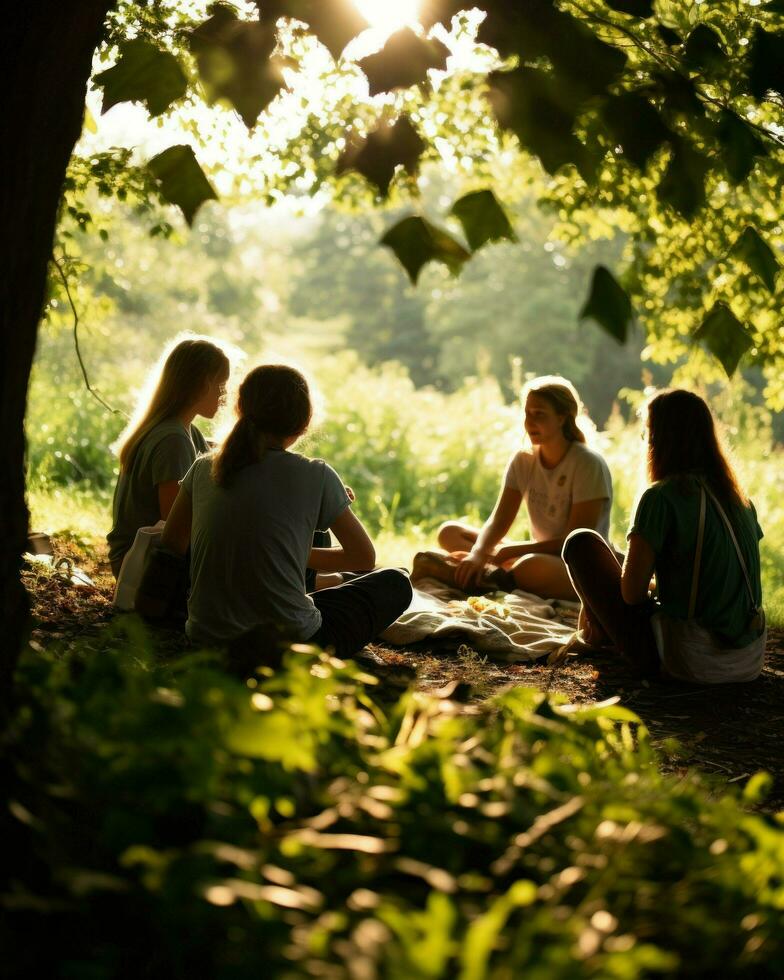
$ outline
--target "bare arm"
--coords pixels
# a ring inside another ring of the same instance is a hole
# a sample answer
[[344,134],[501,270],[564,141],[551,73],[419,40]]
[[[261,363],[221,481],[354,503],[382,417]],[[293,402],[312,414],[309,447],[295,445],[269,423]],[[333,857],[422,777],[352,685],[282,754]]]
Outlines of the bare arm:
[[168,514],[161,538],[161,547],[180,555],[184,555],[189,547],[192,521],[192,501],[190,493],[183,487],[179,487],[179,491]]
[[330,527],[340,543],[339,548],[312,548],[308,562],[309,567],[321,572],[358,571],[371,571],[375,564],[375,549],[366,529],[350,508],[346,507]]
[[490,516],[483,526],[472,550],[476,555],[490,556],[494,551],[497,545],[508,532],[518,513],[522,499],[520,492],[512,487],[504,486],[500,492],[493,510]]
[[565,539],[571,531],[580,528],[597,528],[606,497],[572,504],[564,535],[562,537],[538,541],[533,541],[516,544],[511,544],[500,549],[492,560],[498,564],[530,554],[545,554],[560,555]]
[[177,480],[172,480],[157,484],[159,508],[161,519],[165,521],[168,517],[179,491],[179,484]]
[[497,545],[509,530],[519,510],[522,499],[521,493],[512,487],[504,486],[500,492],[493,510],[490,516],[483,526],[475,543],[468,556],[462,560],[455,572],[455,581],[462,588],[468,587],[473,580],[478,579],[488,561],[496,561],[492,557]]
[[632,534],[628,541],[628,549],[621,576],[621,591],[624,601],[631,605],[639,604],[647,599],[649,587],[655,564],[655,553],[647,540],[638,534]]

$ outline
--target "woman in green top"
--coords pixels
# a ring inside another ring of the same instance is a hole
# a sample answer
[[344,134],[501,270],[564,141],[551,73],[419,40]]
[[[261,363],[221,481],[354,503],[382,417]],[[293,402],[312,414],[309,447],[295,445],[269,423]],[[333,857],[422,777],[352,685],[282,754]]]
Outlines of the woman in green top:
[[190,338],[179,341],[167,356],[149,404],[139,406],[139,412],[119,441],[120,471],[113,501],[113,526],[107,537],[112,571],[117,578],[124,557],[132,545],[138,529],[166,519],[179,489],[179,482],[185,475],[198,455],[208,451],[207,441],[193,423],[195,416],[213,419],[223,399],[230,371],[230,362],[224,350],[213,342],[200,338]]
[[[640,498],[628,535],[628,551],[623,567],[596,533],[583,529],[573,532],[564,544],[563,557],[582,603],[581,622],[585,641],[591,645],[613,645],[643,672],[703,683],[753,680],[762,670],[766,635],[761,609],[759,540],[762,536],[754,507],[741,487],[719,443],[710,409],[700,397],[682,389],[659,393],[647,406],[647,468],[651,484]],[[649,585],[655,572],[656,600],[649,598]]]

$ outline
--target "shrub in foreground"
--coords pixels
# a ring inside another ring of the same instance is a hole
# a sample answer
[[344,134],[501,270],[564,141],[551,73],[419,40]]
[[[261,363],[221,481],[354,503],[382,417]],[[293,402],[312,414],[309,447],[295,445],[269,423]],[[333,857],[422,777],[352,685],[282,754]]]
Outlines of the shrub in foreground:
[[[578,709],[519,687],[478,706],[406,693],[390,705],[371,676],[310,648],[294,647],[277,673],[262,670],[246,684],[229,676],[209,652],[164,663],[131,618],[104,638],[56,655],[30,651],[19,668],[20,706],[5,742],[4,774],[10,801],[2,822],[10,860],[2,897],[3,975],[96,978],[264,977],[431,978],[720,977],[776,977],[784,973],[784,827],[777,817],[748,813],[736,795],[713,799],[695,776],[679,782],[660,774],[644,728],[632,713],[616,705]],[[759,776],[746,787],[747,803],[764,781]]]

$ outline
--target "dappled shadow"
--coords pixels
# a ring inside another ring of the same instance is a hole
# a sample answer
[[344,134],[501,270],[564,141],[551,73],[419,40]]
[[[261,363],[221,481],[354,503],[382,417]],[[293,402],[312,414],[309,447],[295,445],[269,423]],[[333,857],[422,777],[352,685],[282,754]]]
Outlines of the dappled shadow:
[[[572,703],[590,703],[617,697],[643,720],[659,753],[663,770],[685,776],[691,765],[716,778],[717,792],[732,782],[743,783],[758,770],[768,770],[775,782],[764,808],[776,810],[784,807],[784,748],[780,734],[784,717],[784,630],[770,630],[765,669],[760,678],[752,683],[702,686],[670,681],[643,681],[618,656],[588,650],[567,659],[562,665],[551,667],[543,662],[510,665],[497,663],[464,649],[428,648],[423,644],[403,655],[417,668],[419,688],[433,693],[454,681],[471,686],[475,697],[482,698],[512,685],[526,685],[566,696]],[[388,661],[389,671],[393,672],[402,652],[375,648],[377,658]]]
[[[388,687],[390,698],[412,682],[425,692],[467,700],[482,699],[511,685],[525,685],[564,695],[572,703],[591,703],[614,697],[638,714],[649,730],[665,771],[685,776],[690,765],[716,778],[717,793],[729,783],[742,783],[761,768],[774,776],[773,790],[765,804],[765,809],[784,809],[784,746],[781,735],[784,718],[784,630],[770,630],[766,662],[762,676],[753,683],[712,686],[641,680],[620,658],[593,651],[570,656],[563,664],[552,667],[541,661],[518,664],[498,663],[464,646],[437,646],[424,642],[404,651],[383,645],[370,645],[357,660]],[[66,575],[33,565],[26,568],[23,576],[34,603],[33,647],[39,649],[55,644],[63,653],[86,636],[94,635],[116,619],[111,606],[112,580],[107,562],[77,542],[60,538],[56,541],[56,557],[68,557],[74,566],[84,569],[94,581],[92,587],[73,586]],[[163,657],[180,655],[188,645],[181,630],[156,630],[156,653]]]

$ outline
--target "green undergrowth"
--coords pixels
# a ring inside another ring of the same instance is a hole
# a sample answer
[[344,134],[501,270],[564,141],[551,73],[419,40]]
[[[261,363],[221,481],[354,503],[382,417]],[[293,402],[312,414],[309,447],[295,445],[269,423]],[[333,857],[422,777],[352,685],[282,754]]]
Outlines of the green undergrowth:
[[134,617],[126,617],[98,637],[65,651],[27,651],[18,670],[19,705],[5,744],[4,779],[10,803],[2,818],[7,870],[1,930],[5,977],[40,975],[67,978],[392,978],[629,978],[663,976],[776,977],[784,973],[784,820],[744,809],[764,794],[765,776],[752,777],[744,791],[715,798],[694,774],[677,781],[660,773],[645,729],[630,711],[617,705],[575,708],[530,689],[514,688],[477,706],[410,693],[393,696],[362,670],[307,647],[292,648],[279,671],[262,668],[247,683],[228,674],[215,654],[202,652],[165,662]]

